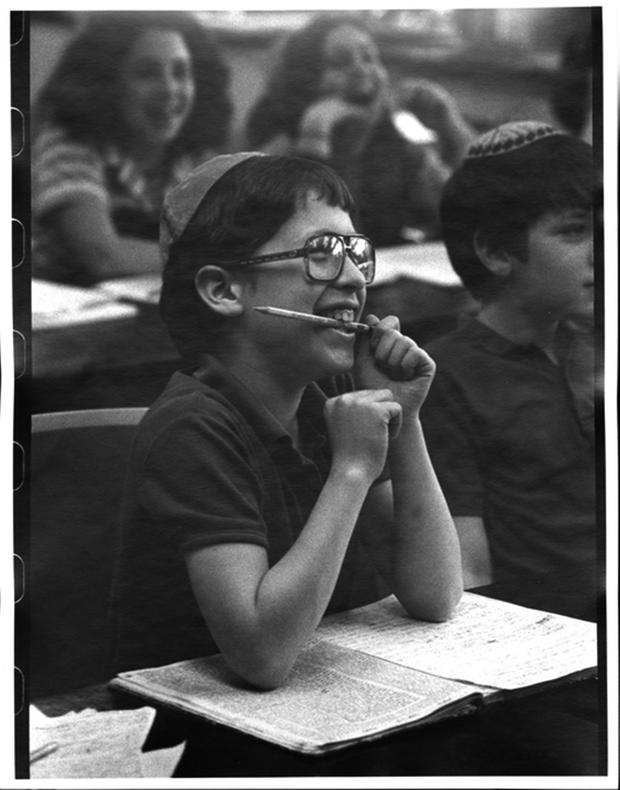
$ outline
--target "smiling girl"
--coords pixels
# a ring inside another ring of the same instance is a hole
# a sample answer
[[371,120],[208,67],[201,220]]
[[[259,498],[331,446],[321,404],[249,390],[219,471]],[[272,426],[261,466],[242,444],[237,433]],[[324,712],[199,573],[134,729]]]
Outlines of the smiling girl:
[[35,139],[32,160],[34,237],[33,262],[35,276],[84,284],[106,278],[160,270],[157,240],[159,214],[165,191],[190,172],[196,164],[225,147],[231,108],[228,96],[228,71],[207,31],[189,13],[105,12],[86,15],[86,22],[66,50],[40,96],[34,114]]
[[360,13],[319,13],[307,25],[292,33],[284,43],[264,90],[249,116],[247,130],[249,145],[269,153],[308,156],[327,163],[342,176],[353,193],[359,212],[360,229],[378,245],[390,245],[436,237],[439,229],[438,207],[442,186],[465,152],[473,135],[454,98],[436,82],[416,79],[391,80],[372,27]]

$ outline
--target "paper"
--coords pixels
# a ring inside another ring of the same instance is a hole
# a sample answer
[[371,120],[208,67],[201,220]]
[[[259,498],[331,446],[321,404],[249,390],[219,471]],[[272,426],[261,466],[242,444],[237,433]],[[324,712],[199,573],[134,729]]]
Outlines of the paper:
[[392,113],[392,119],[394,124],[404,137],[416,145],[429,145],[437,143],[438,139],[437,133],[423,124],[416,116],[409,112],[401,110]]
[[517,689],[553,680],[597,665],[597,644],[595,624],[510,604],[470,593],[464,593],[461,603],[452,619],[444,623],[427,623],[409,618],[396,598],[391,597],[365,607],[325,618],[317,633],[322,639],[435,675],[502,689]]
[[401,279],[415,280],[446,288],[464,288],[461,280],[452,267],[445,246],[440,242],[419,244],[406,244],[392,247],[380,248],[376,250],[376,268],[375,279],[370,288],[395,282]]
[[379,660],[365,654],[347,650],[315,639],[300,655],[283,687],[270,691],[260,691],[243,684],[226,666],[221,655],[166,666],[124,673],[120,677],[120,686],[136,693],[140,693],[289,748],[312,753],[342,747],[352,742],[373,737],[435,716],[456,703],[476,699],[468,687]]
[[39,330],[85,323],[129,317],[137,313],[136,306],[115,301],[110,295],[97,289],[81,288],[37,279],[33,279],[31,293],[32,315],[32,330]]
[[33,779],[57,778],[115,778],[171,776],[185,744],[168,749],[142,753],[141,748],[151,727],[156,711],[151,707],[143,707],[138,709],[100,712],[88,709],[78,713],[71,712],[59,717],[47,717],[35,707],[30,706],[30,752],[51,741],[58,744],[58,750],[31,764],[30,772]]
[[397,730],[461,712],[484,699],[502,696],[502,690],[527,688],[596,668],[596,625],[467,593],[452,619],[444,623],[428,623],[411,619],[394,596],[358,609],[325,617],[309,647],[302,651],[285,684],[275,691],[258,691],[239,680],[226,665],[221,655],[126,673],[112,681],[112,685],[298,751],[320,753],[378,737]]
[[161,274],[147,274],[127,277],[109,279],[102,282],[97,286],[97,290],[106,295],[112,298],[126,300],[132,302],[148,304],[158,304],[162,281]]

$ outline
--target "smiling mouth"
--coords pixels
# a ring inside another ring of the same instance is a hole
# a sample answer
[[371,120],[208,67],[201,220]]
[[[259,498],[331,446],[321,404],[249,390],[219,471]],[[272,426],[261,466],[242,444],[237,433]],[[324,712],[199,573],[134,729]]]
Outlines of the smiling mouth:
[[168,110],[151,109],[147,114],[152,121],[159,124],[169,124],[175,122],[183,115],[183,111],[180,109]]
[[344,324],[348,323],[355,322],[356,318],[356,314],[355,310],[351,309],[340,309],[322,313],[320,314],[325,317],[334,319],[340,321]]

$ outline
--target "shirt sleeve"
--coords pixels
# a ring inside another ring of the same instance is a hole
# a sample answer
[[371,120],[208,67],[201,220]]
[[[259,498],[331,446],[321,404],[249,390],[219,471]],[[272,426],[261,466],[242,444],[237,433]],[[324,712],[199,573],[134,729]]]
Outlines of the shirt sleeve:
[[430,457],[452,516],[483,516],[484,506],[484,490],[476,439],[474,420],[461,389],[453,378],[438,371],[421,411],[421,419]]
[[229,542],[246,542],[268,547],[267,529],[260,511],[264,488],[260,474],[252,460],[248,443],[226,414],[189,413],[177,419],[160,432],[150,446],[143,468],[139,491],[139,500],[159,529],[165,530],[183,554],[205,546]]
[[97,198],[106,205],[108,204],[108,193],[105,182],[104,163],[99,153],[92,146],[70,140],[61,129],[48,128],[41,131],[33,145],[32,166],[32,208],[35,216],[42,217],[51,211],[89,196]]

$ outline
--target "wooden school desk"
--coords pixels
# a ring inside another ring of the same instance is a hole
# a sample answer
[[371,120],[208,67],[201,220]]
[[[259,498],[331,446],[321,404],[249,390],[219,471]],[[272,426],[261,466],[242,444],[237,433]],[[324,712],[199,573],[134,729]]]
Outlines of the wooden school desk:
[[[99,308],[76,310],[49,323],[34,313],[28,364],[31,370],[30,389],[31,409],[33,413],[71,409],[149,405],[163,388],[170,375],[181,363],[165,327],[160,321],[154,295],[158,277],[144,278],[141,288],[126,288],[124,295],[121,280],[114,283],[119,286],[116,299],[110,298],[111,313],[107,316]],[[453,327],[460,314],[471,311],[474,303],[453,271],[443,245],[436,243],[377,250],[377,279],[368,290],[367,311],[381,316],[391,313],[398,315],[405,330],[422,344],[431,336]],[[123,304],[127,307],[132,303],[127,315],[114,316],[114,307]],[[144,296],[147,292],[152,303],[145,303]],[[59,299],[63,302],[63,293],[60,285]],[[34,282],[35,291],[43,284]]]
[[[204,722],[192,716],[169,712],[159,713],[145,744],[144,749],[160,749],[186,740],[186,745],[175,772],[174,777],[375,776],[578,776],[605,775],[607,768],[605,681],[602,673],[600,680],[590,679],[560,685],[495,703],[473,713],[386,736],[375,742],[358,744],[344,750],[319,757],[296,754],[225,727]],[[142,702],[130,696],[112,692],[100,685],[34,701],[47,715],[57,715],[91,706],[100,709],[139,706]],[[475,591],[493,596],[493,585]]]

